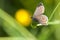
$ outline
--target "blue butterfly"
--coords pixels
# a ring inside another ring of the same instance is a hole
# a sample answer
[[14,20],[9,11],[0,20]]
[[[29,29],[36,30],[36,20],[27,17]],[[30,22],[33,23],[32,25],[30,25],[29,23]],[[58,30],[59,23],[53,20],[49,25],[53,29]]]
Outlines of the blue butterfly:
[[45,15],[43,15],[45,8],[43,4],[44,3],[39,3],[39,5],[37,6],[32,18],[33,20],[34,22],[34,20],[38,22],[40,23],[38,24],[45,25],[46,25],[48,21],[48,17]]

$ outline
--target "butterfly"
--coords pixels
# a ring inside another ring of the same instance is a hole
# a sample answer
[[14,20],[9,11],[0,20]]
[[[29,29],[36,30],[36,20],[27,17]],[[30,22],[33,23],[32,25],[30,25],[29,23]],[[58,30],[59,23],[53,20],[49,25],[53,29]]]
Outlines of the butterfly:
[[43,4],[44,3],[39,3],[36,8],[34,13],[32,19],[37,21],[38,22],[40,23],[38,24],[45,25],[46,25],[48,21],[48,17],[45,15],[44,14],[45,8]]

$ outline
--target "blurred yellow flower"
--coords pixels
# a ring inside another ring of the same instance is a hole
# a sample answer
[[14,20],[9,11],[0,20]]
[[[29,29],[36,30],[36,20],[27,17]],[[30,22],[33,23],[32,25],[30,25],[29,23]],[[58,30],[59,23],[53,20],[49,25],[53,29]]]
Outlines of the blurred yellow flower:
[[24,9],[21,9],[17,11],[15,15],[16,20],[21,24],[24,26],[29,26],[32,20],[31,21],[31,16],[28,11]]

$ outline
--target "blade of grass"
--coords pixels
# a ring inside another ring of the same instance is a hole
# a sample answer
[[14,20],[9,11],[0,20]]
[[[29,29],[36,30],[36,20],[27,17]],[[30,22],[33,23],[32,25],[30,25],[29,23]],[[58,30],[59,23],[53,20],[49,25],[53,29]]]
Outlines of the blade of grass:
[[50,35],[53,31],[51,31],[48,27],[44,27],[41,31],[41,32],[38,36],[38,40],[47,40]]
[[[55,25],[60,24],[60,20],[54,20],[56,21],[48,22],[47,25]],[[35,26],[42,26],[42,24],[38,24]]]
[[60,1],[54,10],[49,18],[49,22],[51,20],[54,14],[54,13],[60,4]]
[[25,40],[27,39],[20,37],[22,38],[18,37],[0,37],[0,40]]
[[[7,32],[9,36],[14,37],[23,37],[21,33],[13,27],[7,22],[4,20],[3,23],[3,29]],[[8,29],[8,27],[9,27],[9,28]]]
[[[50,26],[55,28],[54,34],[56,38],[56,40],[60,40],[60,23],[58,25],[54,25]],[[54,15],[52,19],[53,21],[56,20],[60,20],[60,4],[55,11],[54,14]],[[57,0],[57,1],[58,1],[59,0]],[[60,0],[59,1],[60,3]]]
[[53,27],[49,27],[45,26],[47,27],[43,27],[39,35],[38,36],[38,40],[47,40],[51,35],[54,31],[56,29]]
[[[17,20],[15,20],[9,15],[1,9],[0,10],[0,18],[1,18],[8,22],[11,26],[9,27],[13,28],[11,27],[15,28],[11,30],[15,30],[14,29],[18,31],[19,31],[19,33],[23,34],[21,35],[28,39],[29,38],[33,38],[31,39],[36,40],[36,38],[26,29],[21,25],[20,24],[15,21]],[[5,31],[9,28],[8,26]],[[11,33],[10,36],[12,33],[11,31]],[[3,26],[3,28],[4,28],[4,27]],[[8,32],[7,31],[7,33],[8,33]],[[18,33],[17,32],[17,34],[18,34]]]

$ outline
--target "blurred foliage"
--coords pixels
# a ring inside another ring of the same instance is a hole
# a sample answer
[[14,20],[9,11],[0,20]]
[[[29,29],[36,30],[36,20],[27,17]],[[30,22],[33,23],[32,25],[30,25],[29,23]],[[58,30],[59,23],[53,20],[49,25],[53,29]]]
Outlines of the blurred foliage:
[[[10,37],[22,37],[23,36],[23,39],[25,37],[28,40],[29,38],[33,38],[33,40],[36,40],[36,38],[25,28],[21,25],[19,23],[16,22],[16,20],[14,20],[14,18],[11,17],[10,15],[7,14],[6,12],[3,11],[2,9],[0,9],[0,18],[2,18],[4,21],[3,21],[3,29],[9,34]],[[21,36],[21,35],[23,35]],[[2,14],[1,13],[2,13]],[[6,23],[5,23],[6,22]]]
[[[18,24],[14,18],[16,10],[21,9],[25,9],[31,12],[32,16],[34,13],[35,9],[39,2],[42,2],[44,4],[45,8],[45,13],[44,14],[48,16],[49,20],[49,22],[52,22],[52,24],[53,24],[53,20],[54,21],[59,21],[60,22],[60,0],[0,0],[0,34],[1,38],[3,35],[4,37],[9,35],[9,36],[13,37],[17,37],[17,36],[25,38],[22,40],[27,39],[28,40],[30,37],[34,39],[32,40],[37,40],[35,39],[42,40],[60,40],[60,23],[59,24],[55,23],[57,24],[52,25],[47,24],[49,25],[47,26],[40,26],[36,28],[32,28],[35,26],[32,27],[30,26],[26,28],[19,24],[19,22]],[[32,24],[35,25],[37,24]],[[33,23],[35,23],[34,21]],[[6,12],[7,12],[7,13],[6,14]],[[29,38],[28,39],[28,37],[29,37]],[[20,39],[19,38],[19,40],[20,40]]]

